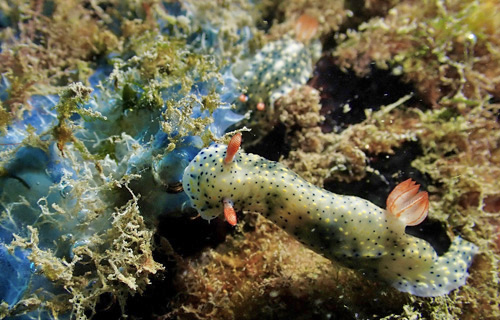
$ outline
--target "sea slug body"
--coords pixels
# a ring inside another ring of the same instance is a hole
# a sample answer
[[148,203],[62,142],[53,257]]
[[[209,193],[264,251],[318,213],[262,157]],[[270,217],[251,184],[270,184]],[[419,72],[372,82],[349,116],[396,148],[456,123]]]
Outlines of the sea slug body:
[[[420,296],[437,296],[446,294],[464,284],[468,274],[467,270],[477,249],[475,245],[456,236],[447,253],[439,257],[428,242],[405,233],[405,227],[408,223],[394,214],[358,197],[334,194],[309,183],[282,165],[253,154],[249,154],[239,151],[231,162],[224,162],[228,146],[215,144],[198,153],[185,170],[183,177],[183,187],[190,199],[192,205],[204,219],[212,219],[224,212],[224,208],[229,200],[235,211],[259,212],[279,226],[312,250],[330,259],[361,272],[371,278],[383,280],[401,291]],[[427,196],[415,196],[414,185],[406,182],[411,190],[405,197],[415,198],[409,205],[409,211],[414,211]],[[391,204],[401,201],[392,196]],[[417,207],[412,207],[413,203],[417,203]]]
[[254,103],[255,105],[260,102],[268,104],[272,107],[277,99],[288,92],[306,82],[312,73],[312,61],[310,49],[302,43],[290,38],[286,38],[272,42],[263,47],[261,51],[256,55],[241,79],[241,85],[247,88],[249,103]]
[[[305,84],[312,74],[313,68],[313,62],[319,57],[321,50],[321,45],[317,42],[313,42],[308,45],[288,37],[271,42],[264,46],[246,66],[246,69],[240,78],[240,84],[248,93],[244,99],[239,99],[241,111],[245,111],[248,107],[255,108],[259,111],[267,110],[270,115],[273,115],[275,101],[282,96],[287,94],[295,88]],[[237,67],[235,73],[238,74]]]
[[313,66],[313,61],[317,60],[321,52],[321,44],[317,41],[312,41],[317,32],[319,22],[316,18],[303,14],[297,21],[295,29],[295,39],[286,36],[281,39],[271,42],[264,46],[255,56],[251,61],[241,80],[241,85],[246,88],[249,93],[245,102],[249,99],[250,104],[254,104],[259,111],[264,111],[266,103],[270,105],[271,112],[273,111],[275,101],[292,90],[306,83],[309,78],[312,74]]

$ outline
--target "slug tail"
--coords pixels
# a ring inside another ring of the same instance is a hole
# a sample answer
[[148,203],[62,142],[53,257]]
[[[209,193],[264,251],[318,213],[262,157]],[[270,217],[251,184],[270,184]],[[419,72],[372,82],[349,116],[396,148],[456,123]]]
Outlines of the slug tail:
[[390,264],[396,264],[393,269],[390,265],[386,265],[386,269],[391,268],[393,278],[389,280],[390,285],[403,292],[407,292],[417,296],[428,297],[442,296],[464,285],[468,276],[467,270],[471,264],[473,256],[477,253],[478,249],[475,245],[457,236],[452,243],[448,252],[441,256],[433,255],[432,259],[426,261],[422,258],[427,250],[434,250],[429,246],[420,246],[420,248],[407,252],[406,257],[401,256],[392,261]]

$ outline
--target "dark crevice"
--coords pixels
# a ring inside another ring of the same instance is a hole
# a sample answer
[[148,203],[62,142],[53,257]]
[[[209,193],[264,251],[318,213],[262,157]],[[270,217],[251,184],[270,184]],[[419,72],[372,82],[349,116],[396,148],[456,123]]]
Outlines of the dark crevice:
[[[364,77],[359,77],[352,71],[344,72],[335,64],[332,57],[328,56],[323,56],[316,65],[313,76],[308,84],[316,89],[320,91],[321,98],[320,102],[322,106],[321,113],[325,118],[322,128],[323,132],[340,132],[352,124],[359,123],[366,119],[365,110],[370,109],[374,111],[379,110],[382,106],[391,104],[414,91],[412,86],[403,82],[401,78],[392,74],[387,70],[383,70],[373,67],[370,73]],[[407,105],[415,105],[419,100],[416,98],[412,98],[404,104]]]
[[[287,156],[290,151],[290,146],[286,143],[287,127],[283,124],[277,124],[258,144],[248,147],[245,151],[249,153],[253,153],[261,156],[269,160],[275,161],[279,160],[281,156]],[[245,139],[245,135],[252,134],[251,132],[243,134],[243,142]]]

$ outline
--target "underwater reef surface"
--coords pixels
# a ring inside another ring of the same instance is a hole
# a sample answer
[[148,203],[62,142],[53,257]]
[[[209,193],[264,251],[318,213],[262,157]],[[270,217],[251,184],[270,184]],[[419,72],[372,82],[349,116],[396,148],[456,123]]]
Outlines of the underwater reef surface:
[[[21,319],[151,318],[168,319],[313,319],[420,319],[499,319],[499,296],[500,213],[499,28],[494,12],[500,9],[496,1],[327,1],[305,0],[149,1],[37,1],[7,0],[0,5],[0,318]],[[382,207],[394,185],[412,176],[429,192],[429,216],[421,225],[406,228],[406,233],[426,240],[441,256],[455,239],[464,238],[479,247],[464,287],[435,298],[417,297],[399,291],[312,252],[260,215],[238,213],[238,225],[233,228],[221,219],[201,220],[183,188],[183,171],[199,151],[213,143],[227,143],[235,131],[243,131],[244,149],[280,162],[313,184],[339,194],[360,196]]]

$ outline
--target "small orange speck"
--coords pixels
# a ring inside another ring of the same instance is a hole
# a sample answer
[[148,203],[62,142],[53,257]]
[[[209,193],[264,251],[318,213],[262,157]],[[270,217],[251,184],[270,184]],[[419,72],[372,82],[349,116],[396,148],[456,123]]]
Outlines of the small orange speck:
[[265,109],[265,104],[263,102],[259,102],[256,106],[256,109],[260,111],[266,110]]

